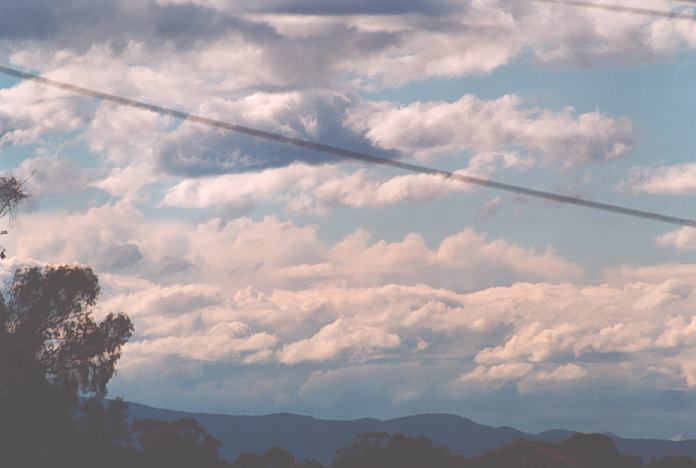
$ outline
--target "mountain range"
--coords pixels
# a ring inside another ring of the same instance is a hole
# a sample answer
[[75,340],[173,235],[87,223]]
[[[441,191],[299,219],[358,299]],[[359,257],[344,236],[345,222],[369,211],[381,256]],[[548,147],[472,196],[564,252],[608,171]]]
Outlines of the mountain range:
[[[549,442],[558,442],[572,436],[576,432],[565,430],[552,430],[536,434],[528,433],[509,427],[493,427],[480,424],[460,416],[449,414],[423,414],[386,420],[368,418],[349,420],[329,420],[300,415],[283,413],[258,416],[244,416],[217,414],[191,413],[155,408],[135,403],[128,403],[131,417],[135,419],[158,419],[168,421],[184,418],[193,418],[212,435],[223,443],[220,452],[227,460],[233,460],[243,452],[260,453],[272,447],[281,447],[290,451],[299,459],[316,458],[325,463],[331,462],[337,449],[347,446],[357,434],[368,432],[400,433],[411,436],[423,436],[432,440],[438,445],[445,445],[453,452],[472,457],[521,439]],[[684,455],[696,458],[696,440],[675,441],[655,439],[631,439],[608,434],[614,441],[620,453],[637,455],[645,459]]]

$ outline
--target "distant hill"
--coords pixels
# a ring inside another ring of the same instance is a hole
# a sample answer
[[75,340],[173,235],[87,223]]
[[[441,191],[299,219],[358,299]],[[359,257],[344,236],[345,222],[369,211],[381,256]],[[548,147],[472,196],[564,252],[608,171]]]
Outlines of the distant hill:
[[[526,433],[510,427],[492,427],[480,424],[463,417],[449,414],[425,414],[385,420],[367,418],[352,420],[326,420],[291,414],[274,414],[262,416],[239,416],[182,412],[154,408],[134,403],[129,403],[132,418],[144,419],[151,418],[169,421],[185,417],[195,418],[207,431],[222,441],[221,454],[231,461],[243,452],[260,453],[275,446],[287,449],[299,459],[316,458],[324,462],[331,462],[336,449],[347,446],[356,434],[368,432],[402,433],[411,436],[425,436],[439,445],[445,445],[453,452],[472,457],[521,439],[548,442],[559,442],[572,436],[575,432],[564,430],[555,430],[534,434]],[[696,458],[696,440],[674,441],[651,439],[626,439],[611,435],[620,453],[637,455],[645,459],[684,455]]]

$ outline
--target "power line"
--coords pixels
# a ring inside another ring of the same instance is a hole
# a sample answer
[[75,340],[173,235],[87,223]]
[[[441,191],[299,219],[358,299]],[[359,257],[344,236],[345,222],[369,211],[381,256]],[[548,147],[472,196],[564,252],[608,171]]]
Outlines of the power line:
[[[579,7],[609,11],[635,14],[639,15],[675,19],[696,21],[696,13],[686,13],[678,11],[670,11],[650,9],[644,8],[587,1],[579,0],[528,0],[530,1],[575,7]],[[696,1],[688,1],[688,3],[696,3]]]
[[183,120],[293,146],[369,163],[392,167],[411,172],[439,176],[443,178],[532,197],[599,210],[607,212],[683,226],[696,227],[696,220],[683,218],[616,205],[509,184],[415,164],[375,156],[370,154],[278,134],[209,118],[128,98],[82,87],[0,65],[0,73],[21,79],[30,80],[77,94],[102,100],[125,106],[143,109]]

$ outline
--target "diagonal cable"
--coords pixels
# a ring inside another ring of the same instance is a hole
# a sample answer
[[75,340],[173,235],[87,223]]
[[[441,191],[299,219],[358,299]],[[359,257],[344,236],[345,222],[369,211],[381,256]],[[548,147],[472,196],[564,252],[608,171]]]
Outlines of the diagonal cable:
[[48,86],[65,90],[72,93],[94,98],[124,106],[148,110],[160,114],[183,120],[276,142],[362,162],[392,167],[416,173],[435,175],[447,179],[518,194],[607,212],[683,226],[696,227],[696,220],[678,217],[570,196],[520,186],[462,174],[401,161],[384,158],[361,152],[287,136],[249,127],[234,124],[128,98],[82,87],[0,65],[0,73],[25,80],[31,80]]
[[[696,13],[687,13],[679,11],[673,11],[649,9],[640,7],[636,7],[580,0],[527,0],[543,3],[593,9],[616,12],[628,13],[646,16],[659,17],[673,19],[696,21]],[[687,2],[690,3],[696,3],[696,2]]]

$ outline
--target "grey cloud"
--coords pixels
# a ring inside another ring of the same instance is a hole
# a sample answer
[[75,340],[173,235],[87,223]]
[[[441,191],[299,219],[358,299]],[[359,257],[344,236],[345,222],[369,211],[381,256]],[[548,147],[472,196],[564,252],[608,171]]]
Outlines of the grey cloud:
[[97,267],[106,271],[120,271],[130,269],[138,264],[143,258],[143,256],[136,244],[121,244],[112,246],[102,253],[97,263]]
[[190,4],[160,4],[152,0],[137,2],[122,0],[105,0],[97,2],[86,0],[58,0],[54,1],[34,0],[7,0],[0,7],[0,39],[50,41],[54,45],[84,50],[96,43],[112,43],[117,49],[124,41],[137,40],[171,41],[178,46],[187,47],[193,46],[197,41],[214,39],[230,31],[234,31],[257,38],[272,32],[271,27],[255,24],[216,9]]
[[454,2],[443,0],[411,0],[407,1],[399,0],[340,0],[329,2],[318,0],[302,0],[298,1],[278,0],[265,0],[267,1],[241,2],[245,7],[257,11],[277,13],[324,15],[354,15],[358,14],[381,15],[390,15],[414,13],[433,15],[444,13],[455,9]]
[[38,156],[38,157],[24,160],[16,170],[17,176],[26,181],[26,185],[34,200],[51,195],[72,191],[84,191],[96,172],[84,169],[72,159],[66,157],[50,156]]
[[[240,2],[215,8],[207,2],[193,0],[185,3],[148,0],[107,0],[92,2],[85,0],[28,1],[8,0],[0,4],[0,39],[24,41],[35,40],[54,50],[68,48],[84,51],[96,44],[110,43],[117,52],[130,41],[139,41],[152,48],[167,42],[179,48],[190,48],[235,34],[262,48],[279,70],[288,75],[300,74],[305,85],[339,72],[395,83],[431,76],[456,76],[490,71],[508,62],[525,50],[532,50],[540,62],[565,62],[581,66],[602,61],[642,62],[664,58],[680,48],[696,45],[687,32],[634,18],[630,15],[600,15],[595,12],[510,1],[468,2],[415,0],[411,2],[354,0],[323,2],[319,0]],[[287,13],[309,21],[310,26],[301,33],[302,25],[287,35],[277,19]],[[604,27],[610,21],[616,26]]]
[[[335,157],[320,153],[273,143],[247,136],[204,128],[198,125],[184,123],[178,130],[166,136],[156,150],[157,163],[161,170],[169,174],[191,177],[218,174],[256,171],[268,168],[283,167],[295,162],[318,164],[337,161]],[[314,93],[300,96],[274,108],[273,114],[258,122],[259,126],[288,135],[348,148],[358,151],[368,151],[384,157],[396,157],[396,152],[376,148],[363,136],[343,126],[343,122],[349,109],[354,106],[357,98],[342,95]],[[228,114],[241,113],[243,121],[249,121],[243,116],[256,102],[252,100],[247,103],[243,101],[225,104],[231,108]],[[274,105],[273,101],[282,97],[268,96],[268,102],[262,103]],[[234,115],[229,115],[228,120],[234,122]]]

